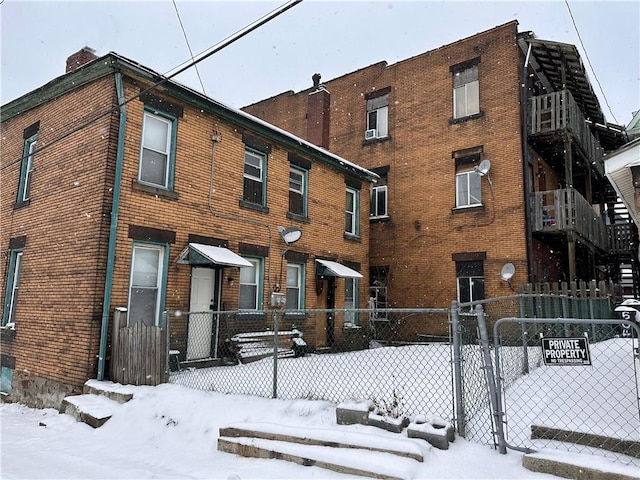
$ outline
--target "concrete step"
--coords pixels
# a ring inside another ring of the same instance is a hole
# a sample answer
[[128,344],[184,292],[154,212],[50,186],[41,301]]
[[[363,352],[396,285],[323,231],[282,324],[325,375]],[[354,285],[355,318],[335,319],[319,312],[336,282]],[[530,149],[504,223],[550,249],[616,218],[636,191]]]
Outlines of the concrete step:
[[315,429],[266,424],[241,424],[220,429],[220,437],[218,441],[218,450],[247,457],[280,459],[307,466],[316,466],[337,472],[371,478],[400,479],[412,478],[419,465],[423,460],[426,449],[425,443],[404,438],[349,431],[345,429]]
[[109,381],[88,380],[83,387],[83,393],[101,395],[122,404],[127,402],[133,398],[133,391],[129,386],[116,383]]
[[90,394],[83,394],[81,395],[69,396],[64,398],[59,411],[64,414],[69,414],[78,421],[83,422],[95,428],[102,426],[113,414],[114,409],[121,404],[102,395]]

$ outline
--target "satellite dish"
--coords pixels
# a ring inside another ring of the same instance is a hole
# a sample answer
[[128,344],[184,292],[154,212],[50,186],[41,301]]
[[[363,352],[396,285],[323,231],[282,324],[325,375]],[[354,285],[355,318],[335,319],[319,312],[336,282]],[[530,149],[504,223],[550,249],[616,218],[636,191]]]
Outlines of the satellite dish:
[[486,159],[485,158],[478,166],[474,167],[474,171],[480,175],[481,176],[486,176],[490,170],[491,164],[490,160]]
[[503,280],[509,282],[515,273],[515,266],[511,263],[506,263],[502,268],[500,275],[502,279]]
[[288,245],[295,242],[301,238],[303,232],[299,228],[295,227],[286,227],[278,226],[277,228],[280,235],[284,242]]

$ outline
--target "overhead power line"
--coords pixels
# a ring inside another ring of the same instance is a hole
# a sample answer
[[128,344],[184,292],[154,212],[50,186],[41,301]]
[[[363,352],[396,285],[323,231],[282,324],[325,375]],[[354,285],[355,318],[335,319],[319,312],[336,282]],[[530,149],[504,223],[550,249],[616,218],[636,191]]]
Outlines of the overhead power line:
[[[176,0],[172,0],[173,5],[184,37],[187,47],[189,51],[190,57],[193,62],[194,59],[194,55],[189,42],[186,31],[180,16],[176,2]],[[202,88],[202,92],[206,95],[206,91],[201,77],[198,69],[197,65],[193,64],[199,81]]]
[[575,20],[571,9],[567,0],[565,2],[575,30],[583,50],[591,71],[597,83],[608,109],[612,116],[612,117],[617,125],[618,121],[612,110],[601,84],[598,78],[592,65],[585,46],[583,42]]
[[[153,84],[149,87],[134,95],[117,106],[100,113],[86,122],[52,140],[48,143],[34,150],[30,155],[34,155],[54,145],[90,125],[96,121],[114,112],[123,106],[138,98],[140,96],[161,85],[192,67],[255,30],[303,1],[304,0],[290,0],[290,1],[273,10],[254,22],[214,45],[197,55],[197,58],[186,61],[176,67],[163,75],[163,78]],[[24,157],[20,157],[2,167],[2,170],[18,162],[22,161]]]

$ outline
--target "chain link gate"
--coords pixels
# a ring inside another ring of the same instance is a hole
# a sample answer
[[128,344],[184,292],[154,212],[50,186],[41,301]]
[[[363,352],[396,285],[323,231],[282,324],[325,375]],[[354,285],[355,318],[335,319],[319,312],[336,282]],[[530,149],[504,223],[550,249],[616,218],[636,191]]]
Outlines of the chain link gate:
[[640,465],[640,355],[638,349],[639,326],[633,323],[634,334],[629,339],[621,335],[621,321],[612,319],[592,320],[561,318],[503,318],[494,323],[493,330],[493,345],[486,344],[486,354],[493,350],[495,370],[494,415],[500,449],[511,448],[524,451],[533,451],[543,448],[550,448],[601,455],[622,463]]

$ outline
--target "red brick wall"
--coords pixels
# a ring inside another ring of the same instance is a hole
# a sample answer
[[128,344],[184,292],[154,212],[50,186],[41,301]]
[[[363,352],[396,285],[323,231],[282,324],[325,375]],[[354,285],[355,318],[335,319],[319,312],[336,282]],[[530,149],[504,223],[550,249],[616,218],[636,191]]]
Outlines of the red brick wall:
[[[510,261],[517,267],[513,284],[527,281],[521,128],[519,107],[521,56],[516,40],[517,24],[513,22],[483,33],[391,65],[379,63],[323,83],[331,94],[330,150],[367,168],[389,165],[389,222],[371,225],[370,265],[388,265],[390,269],[389,296],[394,307],[447,307],[456,296],[455,264],[452,260],[453,253],[486,251],[485,276],[487,296],[510,294],[509,286],[498,278],[503,264]],[[490,175],[494,190],[484,178],[482,195],[484,208],[455,212],[455,166],[451,152],[482,145],[483,157],[492,161]],[[450,123],[454,111],[451,66],[480,56],[479,73],[481,117],[458,123]],[[308,90],[296,94],[286,93],[247,107],[246,111],[299,134],[304,134],[305,98]],[[389,140],[363,145],[366,122],[366,94],[389,87]]]
[[[115,115],[108,115],[64,139],[53,143],[63,134],[115,105],[114,78],[104,78],[2,123],[2,188],[0,192],[0,242],[3,258],[0,264],[0,290],[4,305],[10,239],[22,236],[27,238],[24,250],[14,332],[2,331],[2,354],[15,358],[14,384],[19,378],[42,377],[72,385],[79,385],[95,374],[108,235],[108,226],[111,194],[107,186],[115,160],[115,150],[109,143],[117,134],[117,119]],[[25,128],[40,121],[35,154],[29,205],[14,209],[19,181]]]

